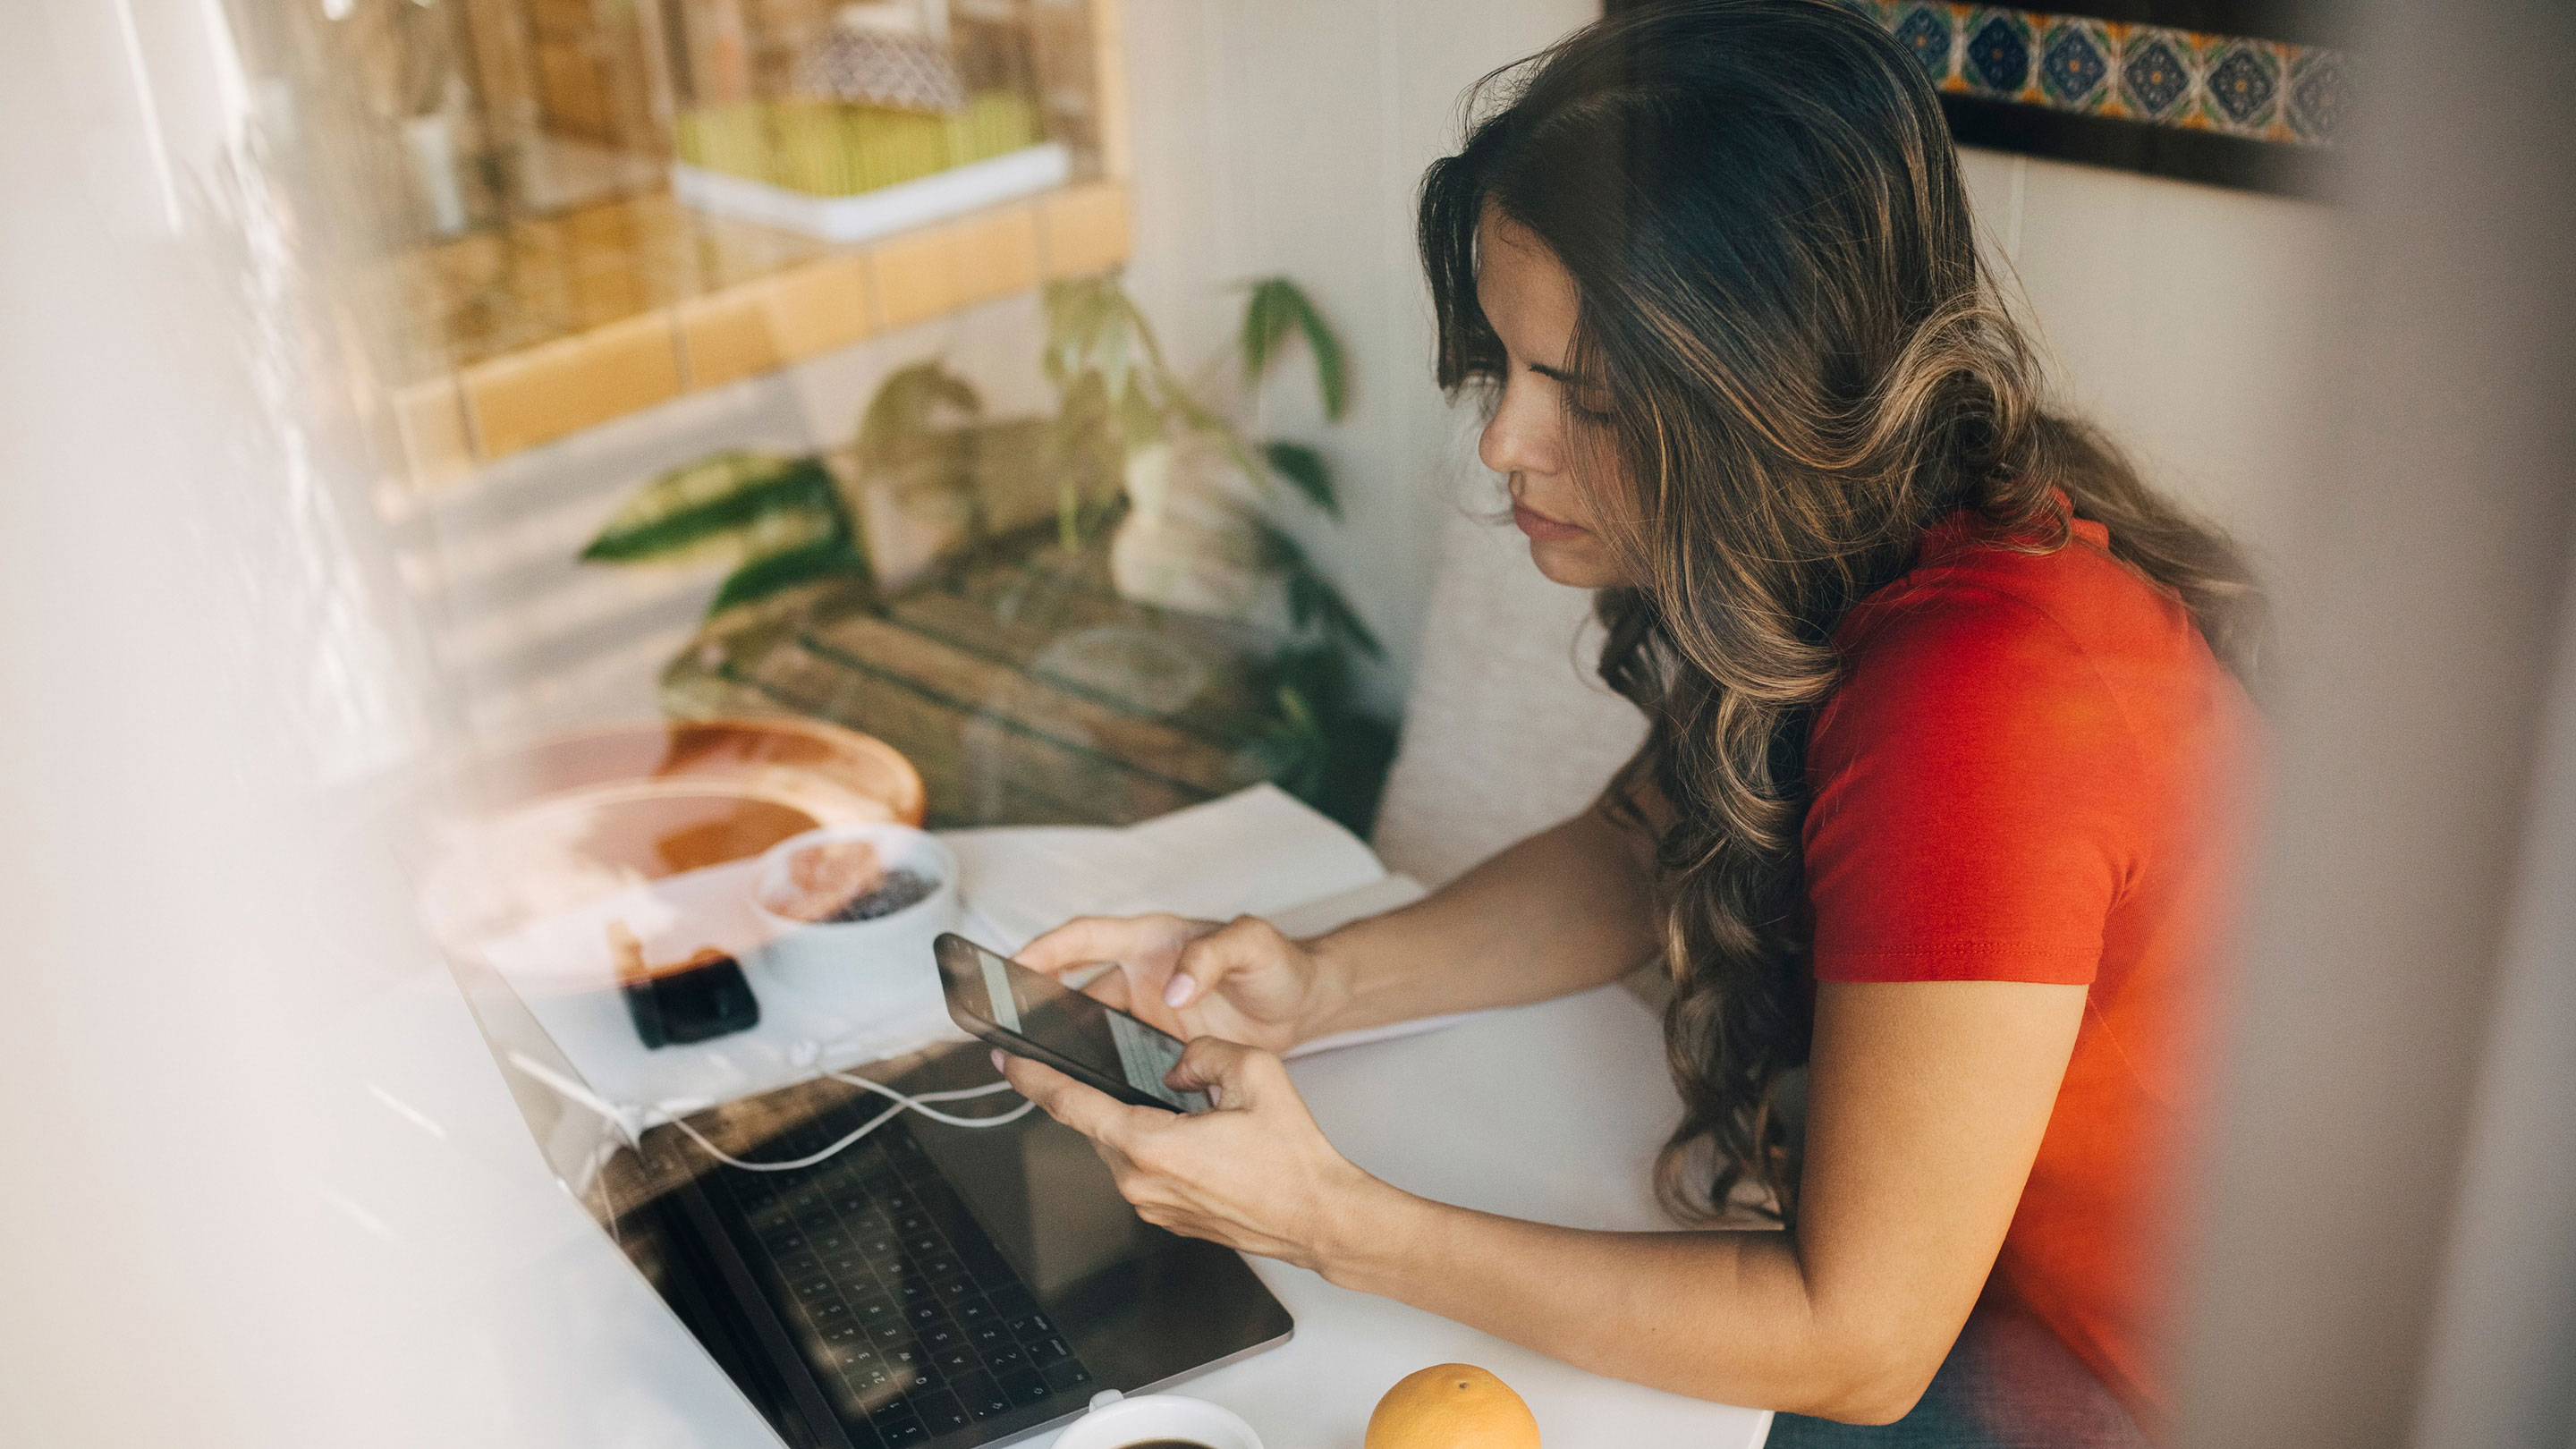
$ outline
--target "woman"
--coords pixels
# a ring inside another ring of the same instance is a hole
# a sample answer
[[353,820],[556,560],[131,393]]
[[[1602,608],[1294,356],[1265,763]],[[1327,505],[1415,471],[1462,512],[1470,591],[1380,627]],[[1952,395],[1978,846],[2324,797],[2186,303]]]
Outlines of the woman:
[[[1701,0],[1594,25],[1512,74],[1510,97],[1425,179],[1420,217],[1446,385],[1488,391],[1481,459],[1506,479],[1536,567],[1556,582],[1595,590],[1608,633],[1601,674],[1648,715],[1649,739],[1594,809],[1515,846],[1416,906],[1299,943],[1257,921],[1077,920],[1022,955],[1042,971],[1117,962],[1097,992],[1194,1041],[1172,1082],[1213,1090],[1222,1110],[1191,1120],[1118,1104],[1028,1061],[1007,1063],[1016,1086],[1096,1142],[1144,1217],[1452,1317],[1589,1369],[1695,1396],[1782,1410],[1773,1443],[2132,1444],[2164,1403],[2153,1354],[2170,1168],[2193,1095],[2195,1022],[2221,910],[2229,765],[2250,732],[2242,688],[2260,603],[2236,548],[2156,495],[2093,433],[2041,409],[2034,361],[1980,269],[1954,152],[1924,76],[1878,28],[1823,2]],[[1660,954],[1675,984],[1665,1029],[1686,1116],[1660,1163],[1664,1196],[1689,1223],[1766,1214],[1788,1230],[1583,1233],[1417,1200],[1355,1169],[1318,1132],[1273,1053],[1315,1036],[1437,1012],[1535,1001],[1613,981]],[[1803,1131],[1782,1098],[1805,1068]]]

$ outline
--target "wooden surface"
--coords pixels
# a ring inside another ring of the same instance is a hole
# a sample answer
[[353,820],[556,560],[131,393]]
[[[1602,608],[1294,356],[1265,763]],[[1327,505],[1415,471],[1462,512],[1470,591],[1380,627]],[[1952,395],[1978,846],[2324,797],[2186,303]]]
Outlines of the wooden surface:
[[933,826],[1054,823],[1127,824],[1218,796],[1268,777],[1260,742],[1266,723],[1252,688],[1249,632],[1137,605],[1115,597],[1096,547],[1071,562],[1049,545],[1021,557],[990,560],[877,602],[861,587],[824,586],[730,613],[664,675],[663,705],[678,718],[786,713],[816,717],[863,731],[896,747],[922,770]]

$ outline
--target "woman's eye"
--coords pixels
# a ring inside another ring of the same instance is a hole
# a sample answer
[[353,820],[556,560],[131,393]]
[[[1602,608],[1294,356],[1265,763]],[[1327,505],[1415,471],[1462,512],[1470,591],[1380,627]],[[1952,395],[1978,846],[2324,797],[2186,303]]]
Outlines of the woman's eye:
[[1587,423],[1606,423],[1616,416],[1615,402],[1605,388],[1584,381],[1553,368],[1533,363],[1528,365],[1527,371],[1553,384],[1565,409]]

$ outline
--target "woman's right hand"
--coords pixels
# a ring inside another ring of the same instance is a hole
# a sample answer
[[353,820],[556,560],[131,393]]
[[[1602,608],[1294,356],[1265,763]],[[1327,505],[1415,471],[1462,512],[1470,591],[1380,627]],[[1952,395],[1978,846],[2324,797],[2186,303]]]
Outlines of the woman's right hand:
[[1053,976],[1108,962],[1117,968],[1085,986],[1088,993],[1186,1041],[1207,1035],[1278,1053],[1311,1036],[1341,998],[1343,986],[1310,949],[1255,916],[1223,923],[1159,914],[1124,918],[1078,917],[1030,942],[1015,958],[1026,967]]

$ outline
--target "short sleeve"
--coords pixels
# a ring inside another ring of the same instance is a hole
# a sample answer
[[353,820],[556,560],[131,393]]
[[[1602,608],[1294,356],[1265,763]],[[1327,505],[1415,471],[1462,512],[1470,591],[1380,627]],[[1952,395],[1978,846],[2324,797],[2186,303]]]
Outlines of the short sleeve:
[[1849,675],[1812,727],[1808,759],[1811,804],[1803,829],[1805,883],[1814,929],[1814,974],[1819,981],[2001,980],[2089,985],[2100,964],[2109,913],[2136,868],[2145,782],[2136,740],[2115,696],[2077,642],[2037,607],[2008,593],[1943,591],[1885,619],[1852,654]]

